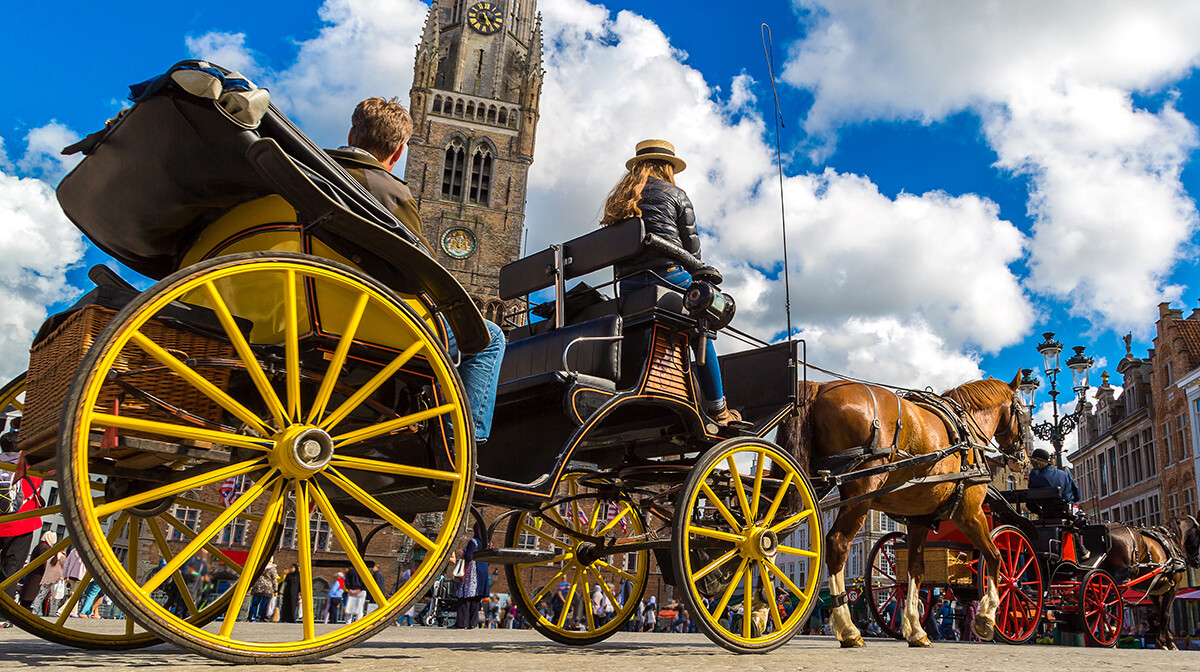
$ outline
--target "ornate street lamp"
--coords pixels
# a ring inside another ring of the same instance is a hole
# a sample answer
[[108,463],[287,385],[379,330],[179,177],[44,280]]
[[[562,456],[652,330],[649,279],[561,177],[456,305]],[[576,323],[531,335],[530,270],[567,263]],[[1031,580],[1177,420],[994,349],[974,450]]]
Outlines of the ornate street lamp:
[[[1058,469],[1063,467],[1063,441],[1077,426],[1084,414],[1084,399],[1089,386],[1089,375],[1093,362],[1092,358],[1084,355],[1085,346],[1073,346],[1074,354],[1067,361],[1067,367],[1072,371],[1073,385],[1078,401],[1074,411],[1060,418],[1057,402],[1057,377],[1060,372],[1059,358],[1063,345],[1053,339],[1054,332],[1046,332],[1042,343],[1038,344],[1037,350],[1043,356],[1044,370],[1050,386],[1049,394],[1052,400],[1053,419],[1032,425],[1031,430],[1039,438],[1050,442],[1055,450],[1055,462]],[[1032,375],[1032,370],[1024,368],[1018,390],[1023,402],[1033,411],[1035,394],[1039,383]]]

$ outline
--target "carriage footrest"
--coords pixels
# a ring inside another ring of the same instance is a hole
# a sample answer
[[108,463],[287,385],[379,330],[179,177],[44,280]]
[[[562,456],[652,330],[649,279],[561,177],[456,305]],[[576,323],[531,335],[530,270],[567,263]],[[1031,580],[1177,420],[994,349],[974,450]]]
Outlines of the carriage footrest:
[[473,557],[476,561],[502,565],[534,563],[545,563],[556,557],[555,552],[539,550],[512,548],[491,548],[475,552]]

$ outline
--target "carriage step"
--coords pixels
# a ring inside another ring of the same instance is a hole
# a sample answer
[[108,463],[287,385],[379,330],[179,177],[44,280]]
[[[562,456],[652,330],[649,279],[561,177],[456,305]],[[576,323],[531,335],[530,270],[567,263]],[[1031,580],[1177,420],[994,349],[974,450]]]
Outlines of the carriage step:
[[540,563],[548,562],[557,556],[554,552],[548,551],[513,548],[491,548],[475,552],[473,556],[476,561],[502,565],[515,564]]

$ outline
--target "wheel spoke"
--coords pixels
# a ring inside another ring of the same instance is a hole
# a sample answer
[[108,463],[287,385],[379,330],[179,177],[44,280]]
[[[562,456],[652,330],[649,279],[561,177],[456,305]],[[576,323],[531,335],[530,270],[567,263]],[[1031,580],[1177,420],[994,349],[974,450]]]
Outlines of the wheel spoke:
[[735,461],[733,454],[729,454],[726,459],[729,470],[729,476],[733,483],[734,489],[745,520],[749,523],[753,522],[751,511],[740,472]]
[[176,357],[139,331],[134,331],[130,337],[137,346],[200,392],[263,436],[270,436],[273,432],[250,410]]
[[596,533],[596,536],[603,536],[606,534],[616,526],[627,516],[633,513],[632,507],[626,501],[620,501],[621,506],[618,514]]
[[63,550],[72,543],[69,537],[65,537],[64,539],[60,540],[49,549],[40,555],[32,559],[23,567],[15,572],[0,583],[0,592],[7,592],[10,587],[26,575],[38,567],[43,565],[50,558]]
[[801,521],[815,514],[815,510],[811,508],[802,511],[769,528],[778,535],[782,535],[785,531],[789,531],[793,527]]
[[93,513],[96,517],[103,518],[111,514],[200,487],[252,472],[263,467],[263,457],[242,462],[185,479],[95,507]]
[[[175,503],[186,506],[188,508],[192,508],[219,514],[225,511],[225,508],[210,503],[195,499],[183,497],[176,497]],[[254,514],[244,512],[237,518],[253,522],[258,522],[262,520],[261,516]]]
[[419,422],[441,416],[452,412],[459,407],[455,404],[449,403],[391,420],[333,437],[336,449],[344,448],[350,445],[373,438],[393,433],[411,426]]
[[385,473],[413,477],[457,482],[461,480],[461,475],[456,472],[430,469],[401,464],[391,463],[364,458],[345,456],[335,454],[329,463],[332,467],[379,473]]
[[731,560],[737,555],[739,549],[735,548],[723,554],[698,571],[691,575],[691,580],[694,582],[703,578],[722,565]]
[[[209,541],[206,541],[202,547],[210,552],[211,555],[218,558],[221,562],[239,572],[243,569],[242,564],[235,562],[222,551]],[[194,540],[197,536],[196,532],[173,516],[168,514],[165,514],[159,517],[165,522],[190,540]]]
[[312,640],[315,636],[315,614],[313,608],[312,581],[312,565],[313,559],[310,523],[308,487],[307,481],[296,480],[295,485],[295,499],[298,541],[298,555],[301,577],[302,627],[304,640]]
[[358,298],[330,362],[326,370],[326,374],[311,408],[307,420],[307,424],[313,424],[318,422],[324,414],[331,395],[339,377],[370,297],[370,294],[362,293]]
[[289,268],[285,273],[284,303],[285,321],[285,354],[287,402],[287,418],[298,422],[301,417],[299,343],[299,331],[295,271]]
[[562,541],[558,539],[546,534],[540,530],[524,522],[523,524],[525,531],[538,537],[550,544],[569,551],[572,548]]
[[773,583],[766,568],[766,563],[763,561],[759,561],[759,575],[764,587],[768,601],[771,617],[777,631],[783,631],[784,628],[782,618],[777,604],[778,600],[774,588]]
[[570,583],[567,597],[565,598],[563,606],[556,624],[560,629],[563,628],[568,614],[573,608],[574,597],[576,593],[581,569],[576,569]]
[[764,563],[772,575],[775,575],[789,592],[802,598],[807,601],[810,597],[802,590],[789,578],[770,560],[765,560]]
[[118,416],[105,413],[92,413],[91,424],[97,426],[143,432],[183,439],[194,440],[261,451],[269,450],[272,444],[270,440],[188,426],[142,419],[130,416]]
[[592,632],[596,629],[592,602],[590,597],[591,593],[590,585],[587,580],[588,574],[587,570],[579,572],[583,589],[583,595],[584,609],[588,632]]
[[816,559],[814,558],[819,558],[819,554],[815,552],[783,545],[777,546],[779,554],[780,553],[791,555],[796,555]]
[[748,563],[748,559],[743,558],[740,563],[738,568],[718,603],[711,614],[713,621],[719,621],[721,616],[724,612],[731,598],[733,593],[746,569]]
[[179,570],[204,544],[208,542],[242,511],[260,496],[273,479],[274,469],[267,476],[253,485],[234,501],[226,511],[218,516],[208,527],[195,533],[195,537],[169,562],[168,562],[145,584],[140,587],[142,594],[147,597],[173,573]]
[[770,500],[770,507],[767,511],[767,515],[762,516],[762,523],[769,527],[770,521],[775,520],[775,515],[779,510],[779,506],[784,502],[784,498],[787,493],[787,488],[792,485],[792,479],[796,478],[796,474],[789,472],[784,477],[784,481],[775,492],[775,497]]
[[384,608],[388,601],[366,565],[364,559],[354,544],[350,535],[323,491],[316,483],[312,483],[311,491],[315,501],[354,568],[358,571],[361,580],[372,597],[380,608]]
[[688,524],[686,531],[688,533],[734,543],[739,543],[744,542],[746,537],[730,533],[697,526]]
[[417,341],[401,353],[342,404],[331,414],[324,418],[320,425],[321,429],[328,431],[335,427],[368,398],[385,382],[389,380],[414,356],[425,347],[424,341]]
[[[187,587],[180,572],[172,573],[172,580],[184,601],[190,617],[194,619],[199,612],[190,591]],[[169,562],[174,558],[174,554],[167,543],[165,536],[156,523],[151,523],[149,526],[151,533],[164,561]]]
[[607,582],[595,567],[589,566],[587,569],[593,576],[597,583],[613,605],[615,610],[623,610],[625,605],[621,604],[615,593],[613,593]]
[[740,533],[743,528],[742,524],[738,523],[732,514],[717,495],[714,492],[706,482],[702,481],[700,484],[701,490],[704,494],[734,531]]
[[752,580],[753,570],[752,566],[748,566],[744,575],[743,600],[743,611],[742,634],[743,638],[747,639],[751,639],[752,611],[753,613]]
[[762,489],[762,485],[765,463],[767,458],[765,453],[758,453],[755,470],[755,476],[752,491],[750,517],[750,521],[756,523]]
[[596,560],[595,564],[602,569],[609,571],[619,576],[624,579],[627,579],[631,581],[636,581],[636,576],[625,571],[603,560]]
[[564,561],[568,559],[568,554],[564,553],[545,560],[541,560],[529,563],[521,563],[516,565],[517,567],[524,568],[552,565]]
[[532,604],[536,606],[550,591],[556,587],[559,580],[564,577],[567,570],[567,566],[564,566],[549,580],[531,601]]
[[366,506],[387,522],[428,551],[437,551],[437,545],[434,541],[429,539],[381,503],[374,497],[363,490],[335,469],[330,468],[324,475],[337,487],[353,497],[360,503]]
[[255,571],[261,564],[269,543],[273,538],[274,527],[279,518],[284,501],[286,479],[280,478],[275,480],[263,517],[263,522],[259,527],[252,543],[242,572],[232,591],[218,635],[222,638],[229,638],[240,613],[246,594],[248,594],[255,579]]
[[254,384],[274,419],[277,428],[283,428],[288,424],[285,418],[286,412],[279,398],[248,343],[242,334],[234,318],[213,283],[210,281],[205,283],[204,287],[208,294],[211,309],[216,313],[228,338],[245,366]]

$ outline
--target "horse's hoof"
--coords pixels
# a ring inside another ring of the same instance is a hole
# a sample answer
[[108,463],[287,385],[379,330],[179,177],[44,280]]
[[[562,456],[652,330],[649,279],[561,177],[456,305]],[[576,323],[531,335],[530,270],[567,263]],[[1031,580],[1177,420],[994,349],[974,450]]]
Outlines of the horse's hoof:
[[989,641],[993,639],[994,635],[994,622],[990,619],[978,615],[972,623],[972,628],[975,634],[983,641]]
[[857,648],[865,646],[865,643],[861,635],[851,640],[840,641],[841,648]]
[[909,641],[908,644],[910,648],[927,648],[932,647],[932,643],[927,636],[923,636],[921,639],[914,641]]

